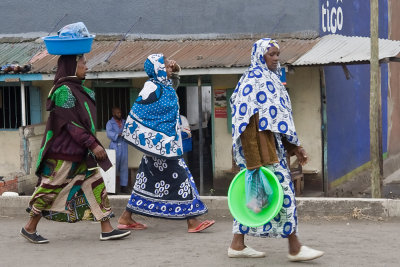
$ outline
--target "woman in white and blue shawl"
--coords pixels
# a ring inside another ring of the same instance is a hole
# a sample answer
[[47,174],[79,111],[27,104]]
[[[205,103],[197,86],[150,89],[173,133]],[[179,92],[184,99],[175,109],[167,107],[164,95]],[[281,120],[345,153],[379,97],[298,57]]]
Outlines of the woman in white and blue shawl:
[[178,99],[175,90],[172,86],[171,76],[179,67],[175,61],[166,59],[162,54],[151,54],[144,63],[144,68],[149,78],[144,85],[132,107],[126,122],[123,133],[125,140],[130,144],[144,153],[138,170],[134,187],[125,211],[119,219],[119,229],[141,229],[146,228],[142,224],[138,225],[131,217],[132,213],[168,219],[187,219],[189,232],[200,232],[215,223],[208,220],[202,222],[194,217],[207,213],[207,206],[201,201],[192,176],[182,157],[183,156]]
[[251,64],[239,81],[230,100],[232,111],[232,134],[234,159],[241,168],[246,168],[251,171],[258,170],[262,165],[271,169],[279,179],[284,192],[283,206],[278,215],[265,225],[259,227],[251,228],[243,225],[234,220],[233,227],[233,239],[228,252],[228,257],[264,257],[266,253],[244,246],[244,235],[263,237],[279,237],[288,238],[289,244],[289,251],[288,258],[293,261],[310,260],[322,256],[323,252],[301,245],[296,235],[297,229],[297,214],[294,187],[286,160],[286,155],[296,155],[301,165],[308,163],[304,149],[300,146],[294,124],[290,99],[287,90],[280,80],[281,72],[279,61],[280,52],[278,43],[274,40],[267,38],[263,38],[254,43],[251,56]]

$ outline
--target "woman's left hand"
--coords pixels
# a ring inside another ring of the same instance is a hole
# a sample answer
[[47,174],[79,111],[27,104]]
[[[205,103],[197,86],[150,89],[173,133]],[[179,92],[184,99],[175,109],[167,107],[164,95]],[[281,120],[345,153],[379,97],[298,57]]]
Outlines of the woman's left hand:
[[299,146],[301,147],[297,147],[294,152],[297,158],[299,163],[303,166],[308,163],[308,158],[306,152],[303,147]]
[[190,127],[185,126],[181,126],[181,130],[187,134],[188,136],[189,139],[192,135],[191,134]]

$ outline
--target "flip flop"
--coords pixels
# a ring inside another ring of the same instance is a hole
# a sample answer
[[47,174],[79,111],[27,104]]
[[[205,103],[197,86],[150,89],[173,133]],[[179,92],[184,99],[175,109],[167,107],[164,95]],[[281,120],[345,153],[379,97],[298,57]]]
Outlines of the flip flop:
[[121,230],[142,230],[147,229],[147,225],[146,224],[138,223],[131,223],[133,224],[126,225],[122,224],[118,224],[117,228]]
[[214,224],[215,222],[214,220],[208,221],[210,220],[206,220],[202,222],[195,228],[193,229],[188,229],[188,232],[191,233],[195,233],[200,232],[208,228]]

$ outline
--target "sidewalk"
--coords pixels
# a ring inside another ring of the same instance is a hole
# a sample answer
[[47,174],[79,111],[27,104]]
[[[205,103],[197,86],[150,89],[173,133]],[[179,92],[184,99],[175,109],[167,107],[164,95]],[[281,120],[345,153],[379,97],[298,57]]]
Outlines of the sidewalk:
[[386,198],[395,198],[400,199],[400,169],[390,175],[384,179],[383,184],[383,189],[382,196],[384,196]]
[[[134,217],[139,221],[148,224],[149,229],[140,231],[133,231],[131,235],[125,239],[117,241],[99,241],[100,228],[99,223],[87,222],[80,222],[72,224],[54,222],[43,219],[40,223],[38,229],[39,233],[49,239],[51,243],[39,245],[32,244],[18,235],[21,228],[26,222],[26,216],[8,217],[0,216],[0,266],[48,266],[52,265],[65,266],[131,266],[148,267],[161,266],[165,267],[180,266],[205,267],[280,266],[330,266],[334,267],[373,266],[380,266],[391,267],[398,266],[398,251],[400,251],[400,236],[398,232],[399,220],[376,221],[366,220],[344,219],[331,220],[331,219],[300,218],[299,227],[299,238],[303,244],[326,252],[324,256],[311,262],[299,263],[292,263],[287,260],[287,240],[246,237],[246,245],[267,253],[266,258],[252,259],[233,259],[227,257],[227,250],[231,241],[232,220],[226,217],[205,215],[206,218],[212,218],[216,220],[216,224],[202,233],[191,234],[187,232],[186,222],[181,220],[177,221]],[[112,224],[116,226],[116,219],[112,218]]]
[[[81,222],[73,224],[53,222],[43,219],[39,225],[38,232],[51,240],[50,244],[36,245],[29,243],[18,234],[21,228],[26,222],[29,216],[25,212],[30,196],[20,196],[16,197],[0,197],[0,266],[42,266],[57,262],[64,266],[108,266],[112,265],[123,266],[297,266],[300,264],[287,262],[287,241],[283,240],[246,237],[246,245],[267,252],[267,257],[259,259],[231,259],[226,256],[231,239],[232,218],[229,211],[226,197],[201,197],[209,209],[209,213],[202,217],[216,220],[216,225],[202,233],[188,234],[185,220],[174,221],[135,216],[138,221],[148,224],[150,229],[142,231],[134,231],[130,237],[120,241],[99,241],[99,223],[91,222]],[[297,201],[299,217],[299,238],[303,244],[326,252],[325,256],[304,266],[326,266],[398,266],[398,256],[396,251],[400,251],[400,235],[397,234],[400,220],[400,199],[320,198],[306,198],[298,197]],[[122,213],[130,196],[111,195],[109,200],[117,217]],[[116,218],[112,218],[112,224],[116,227]]]

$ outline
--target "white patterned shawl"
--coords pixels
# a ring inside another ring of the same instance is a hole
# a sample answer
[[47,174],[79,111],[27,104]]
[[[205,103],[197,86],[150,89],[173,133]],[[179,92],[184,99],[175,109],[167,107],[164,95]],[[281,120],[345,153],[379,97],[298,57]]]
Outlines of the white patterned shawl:
[[251,56],[251,65],[242,76],[237,85],[230,99],[230,103],[232,111],[232,128],[233,150],[235,161],[242,168],[246,168],[246,162],[243,154],[240,136],[244,131],[249,123],[250,119],[254,114],[259,113],[259,126],[259,131],[268,130],[274,133],[279,133],[285,136],[289,142],[296,145],[300,145],[295,128],[293,119],[290,99],[286,89],[280,80],[281,72],[279,63],[276,70],[269,70],[263,57],[270,47],[274,46],[279,48],[277,42],[269,38],[263,38],[254,43]]

